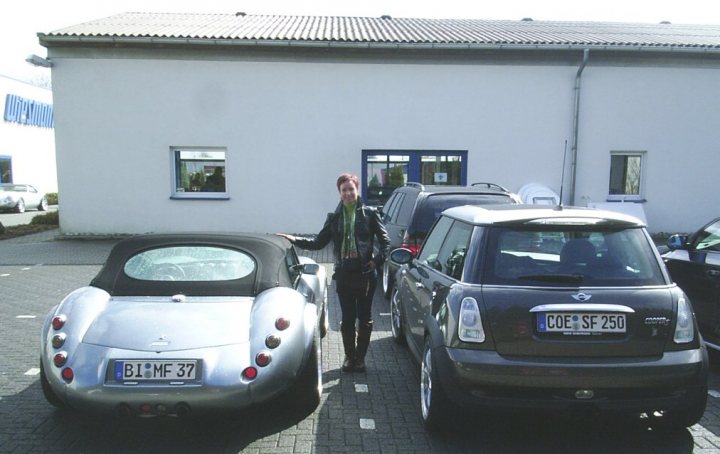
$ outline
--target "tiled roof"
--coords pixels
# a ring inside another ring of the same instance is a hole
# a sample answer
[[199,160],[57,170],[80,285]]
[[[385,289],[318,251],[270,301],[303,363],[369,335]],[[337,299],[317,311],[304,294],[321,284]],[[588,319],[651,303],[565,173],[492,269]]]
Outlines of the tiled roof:
[[528,47],[575,48],[582,47],[708,50],[720,50],[720,25],[689,25],[587,22],[567,22],[520,20],[426,19],[419,18],[296,16],[227,14],[140,13],[124,13],[38,35],[46,45],[70,41],[101,41],[111,39],[116,42],[144,40],[168,42],[177,41],[190,42],[211,40],[217,42],[255,44],[276,44],[281,41],[299,44],[357,45],[378,46],[485,47]]

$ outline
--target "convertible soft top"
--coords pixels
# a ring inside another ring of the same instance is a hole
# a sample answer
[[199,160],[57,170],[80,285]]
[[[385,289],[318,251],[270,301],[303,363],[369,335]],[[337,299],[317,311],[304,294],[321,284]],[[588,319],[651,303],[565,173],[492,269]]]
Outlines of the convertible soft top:
[[[119,242],[114,246],[102,268],[90,285],[104,290],[114,296],[169,296],[177,294],[192,296],[255,296],[268,288],[292,286],[286,262],[288,251],[292,246],[288,241],[276,235],[266,234],[229,234],[180,233],[176,234],[153,234],[133,236]],[[200,245],[232,249],[243,252],[254,258],[257,265],[256,271],[245,277],[238,279],[218,281],[148,281],[131,278],[124,271],[124,266],[127,261],[138,253],[154,248],[177,246],[202,246]]]

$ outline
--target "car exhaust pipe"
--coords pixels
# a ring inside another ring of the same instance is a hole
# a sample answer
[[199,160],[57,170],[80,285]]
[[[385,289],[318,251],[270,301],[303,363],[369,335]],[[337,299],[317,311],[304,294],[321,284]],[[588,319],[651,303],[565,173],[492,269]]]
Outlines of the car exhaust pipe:
[[132,411],[130,407],[126,404],[119,404],[115,409],[115,415],[119,418],[127,419],[128,418],[132,417]]
[[175,414],[180,418],[188,418],[191,414],[191,410],[189,405],[185,403],[181,403],[176,406],[175,410]]

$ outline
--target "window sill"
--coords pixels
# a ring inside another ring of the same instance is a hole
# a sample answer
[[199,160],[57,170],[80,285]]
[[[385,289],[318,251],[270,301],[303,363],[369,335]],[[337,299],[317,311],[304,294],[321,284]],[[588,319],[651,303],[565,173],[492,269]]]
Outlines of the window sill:
[[645,203],[648,201],[644,198],[629,198],[617,197],[619,198],[613,197],[607,197],[605,202],[616,203]]
[[223,193],[224,194],[200,193],[194,193],[190,194],[179,194],[171,195],[169,199],[173,200],[230,200],[230,195]]

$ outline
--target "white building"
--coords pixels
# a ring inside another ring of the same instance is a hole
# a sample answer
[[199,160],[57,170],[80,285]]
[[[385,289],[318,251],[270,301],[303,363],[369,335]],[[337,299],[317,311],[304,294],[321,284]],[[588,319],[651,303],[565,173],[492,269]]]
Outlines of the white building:
[[0,108],[3,115],[0,125],[0,183],[13,183],[30,184],[44,192],[57,192],[57,182],[53,120],[52,92],[48,89],[38,87],[8,76],[0,75]]
[[[488,180],[516,191],[527,183],[543,184],[559,194],[564,173],[563,201],[567,204],[584,205],[609,202],[641,204],[651,232],[691,231],[719,213],[720,191],[713,190],[720,166],[720,26],[373,18],[127,13],[39,35],[52,66],[62,232],[69,235],[185,231],[317,232],[338,200],[334,178],[344,170],[362,175],[365,192],[369,183],[390,183],[393,166],[396,180],[466,184]],[[227,180],[217,193],[203,188],[204,180],[219,166]]]

